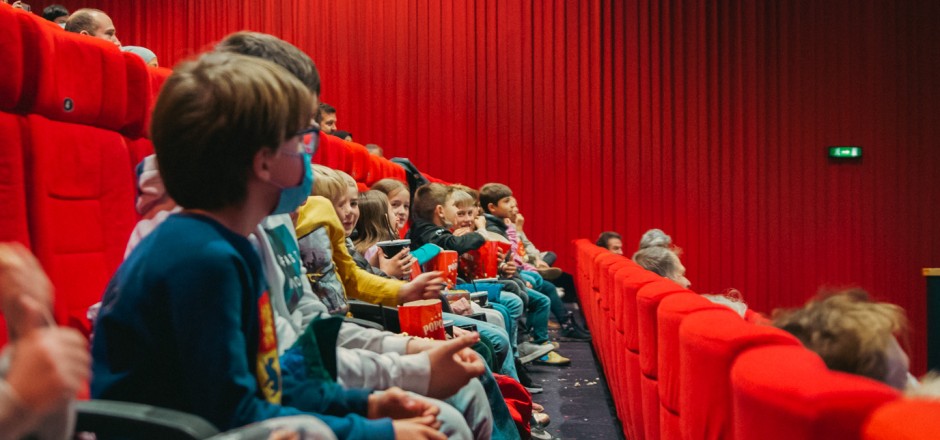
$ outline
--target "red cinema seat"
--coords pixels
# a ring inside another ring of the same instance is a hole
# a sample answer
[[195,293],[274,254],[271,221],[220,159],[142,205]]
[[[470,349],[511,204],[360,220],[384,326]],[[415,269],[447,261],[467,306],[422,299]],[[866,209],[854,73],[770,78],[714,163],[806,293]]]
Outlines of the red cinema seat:
[[[877,407],[899,398],[899,393],[887,385],[859,376],[829,370],[819,356],[799,345],[759,347],[742,354],[734,364],[731,373],[735,416],[734,425],[735,439],[795,440],[859,439],[862,435],[862,427],[868,417]],[[905,424],[915,420],[905,418]],[[899,425],[889,429],[902,429]]]
[[[35,56],[25,57],[25,53],[29,48],[24,42],[18,15],[25,14],[20,10],[15,10],[4,4],[0,4],[0,42],[0,64],[3,70],[3,79],[0,83],[0,111],[16,111],[31,104],[35,90],[34,77],[26,75],[27,70],[24,63],[35,65],[38,61]],[[36,71],[34,66],[30,71]]]
[[26,200],[27,188],[24,173],[24,150],[30,141],[25,117],[0,112],[0,131],[3,135],[3,144],[0,150],[0,213],[0,242],[16,241],[26,246],[30,246]]
[[682,292],[692,293],[669,279],[662,279],[642,286],[637,293],[636,299],[638,332],[640,377],[642,406],[646,421],[646,438],[652,440],[660,438],[658,377],[657,372],[658,348],[658,339],[657,312],[660,302],[666,297]]
[[38,60],[35,72],[26,71],[26,75],[36,75],[37,93],[35,104],[28,111],[32,114],[38,114],[49,119],[115,130],[122,130],[127,122],[127,73],[124,54],[114,45],[101,39],[62,31],[58,26],[37,16],[20,14],[19,18],[25,42],[29,42],[28,46],[35,45],[33,56]]
[[[729,308],[724,310],[706,310],[687,316],[680,325],[679,334],[680,377],[679,400],[680,428],[684,438],[709,440],[716,439],[731,439],[737,422],[733,414],[730,372],[735,359],[741,354],[756,347],[767,345],[782,345],[799,346],[798,340],[788,333],[773,327],[753,325],[747,322]],[[743,437],[740,439],[749,439],[755,437]]]
[[866,440],[936,440],[940,434],[940,401],[921,399],[900,399],[885,404],[875,409],[863,426],[861,439]]
[[128,151],[122,137],[116,132],[87,126],[49,120],[32,114],[28,119],[32,144],[25,154],[29,234],[34,251],[56,287],[55,311],[57,320],[87,332],[91,329],[86,317],[86,308],[100,300],[106,284],[122,260],[129,235],[136,221],[134,206],[135,189]]
[[371,166],[371,155],[365,147],[358,143],[343,141],[349,156],[349,168],[345,171],[351,175],[356,182],[366,183],[369,177],[369,173]]
[[657,365],[658,373],[658,385],[660,400],[660,430],[661,438],[669,440],[681,438],[679,403],[680,362],[679,349],[679,329],[682,322],[688,315],[705,310],[725,310],[725,306],[714,303],[699,295],[692,292],[681,292],[665,297],[661,302],[657,311],[658,331],[658,361]]
[[664,279],[660,276],[640,268],[633,271],[626,276],[621,286],[622,290],[619,315],[623,317],[624,326],[623,339],[623,363],[626,380],[625,390],[627,397],[629,414],[627,415],[634,430],[635,437],[639,439],[645,439],[647,418],[653,416],[643,413],[641,385],[640,378],[642,374],[640,368],[636,296],[641,286]]
[[[25,117],[0,112],[0,131],[3,135],[3,144],[0,150],[0,214],[0,242],[18,242],[29,248],[31,244],[29,236],[28,220],[26,206],[26,185],[24,173],[24,159],[23,154],[25,146],[29,141]],[[4,346],[7,340],[6,324],[0,315],[0,346]],[[6,8],[0,6],[0,16],[6,12]]]
[[125,118],[125,124],[121,131],[127,137],[135,139],[147,136],[150,112],[155,98],[152,89],[151,74],[140,56],[125,51],[124,56],[125,69],[127,73],[127,102]]

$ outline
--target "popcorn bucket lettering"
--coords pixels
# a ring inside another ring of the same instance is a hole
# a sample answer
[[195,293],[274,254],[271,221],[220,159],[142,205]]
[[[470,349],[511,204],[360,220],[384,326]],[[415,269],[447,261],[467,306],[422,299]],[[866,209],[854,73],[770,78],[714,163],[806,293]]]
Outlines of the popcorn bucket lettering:
[[402,305],[398,308],[401,331],[409,335],[419,337],[426,337],[440,340],[444,340],[446,335],[443,322],[441,301],[438,299],[429,299],[408,302]]

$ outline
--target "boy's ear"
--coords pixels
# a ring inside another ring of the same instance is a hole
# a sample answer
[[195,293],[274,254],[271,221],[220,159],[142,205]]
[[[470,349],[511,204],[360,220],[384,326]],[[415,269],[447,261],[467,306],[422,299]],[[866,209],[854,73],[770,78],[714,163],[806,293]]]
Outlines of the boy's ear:
[[444,206],[442,205],[436,205],[434,213],[435,217],[443,219],[444,217]]
[[485,213],[489,213],[493,211],[497,206],[497,205],[493,203],[489,203],[486,205],[486,209],[484,211]]
[[263,147],[258,150],[253,157],[252,166],[252,171],[256,177],[261,180],[268,181],[271,179],[272,171],[271,161],[273,158],[272,150]]

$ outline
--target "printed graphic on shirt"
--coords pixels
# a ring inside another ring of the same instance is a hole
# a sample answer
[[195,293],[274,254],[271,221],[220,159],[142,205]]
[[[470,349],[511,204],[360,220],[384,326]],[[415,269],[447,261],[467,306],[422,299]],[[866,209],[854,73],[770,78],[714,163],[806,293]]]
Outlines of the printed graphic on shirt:
[[336,273],[332,257],[332,243],[325,227],[319,227],[310,233],[298,239],[300,250],[301,260],[307,272],[307,277],[313,290],[324,304],[331,315],[345,315],[348,310],[344,288]]
[[302,276],[299,250],[295,244],[295,240],[285,225],[280,224],[272,229],[264,228],[275,256],[276,261],[284,276],[283,294],[288,310],[293,312],[303,295]]
[[282,394],[281,371],[278,358],[276,333],[272,308],[270,302],[269,294],[266,290],[258,300],[259,312],[259,345],[257,355],[256,375],[259,387],[266,401],[276,404],[281,404]]

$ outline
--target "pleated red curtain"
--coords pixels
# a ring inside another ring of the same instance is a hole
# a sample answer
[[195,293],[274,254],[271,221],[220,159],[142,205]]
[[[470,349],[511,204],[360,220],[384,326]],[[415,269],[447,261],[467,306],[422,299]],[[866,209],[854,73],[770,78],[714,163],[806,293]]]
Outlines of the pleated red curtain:
[[[709,293],[736,286],[757,311],[801,303],[821,286],[858,285],[907,309],[913,324],[912,342],[915,371],[923,371],[925,332],[923,267],[940,265],[938,123],[940,48],[940,3],[929,0],[897,2],[866,0],[756,2],[743,0],[687,1],[627,0],[477,1],[103,0],[94,2],[62,1],[69,7],[92,4],[111,13],[123,43],[148,46],[168,65],[202,50],[230,32],[244,28],[276,34],[311,53],[323,77],[323,99],[339,108],[339,124],[360,142],[380,144],[390,156],[406,156],[433,175],[474,186],[490,181],[506,182],[518,193],[530,237],[542,248],[560,252],[562,265],[571,268],[570,240],[613,229],[623,233],[630,253],[643,230],[660,226],[684,249],[683,257],[695,290]],[[860,145],[865,152],[862,161],[839,163],[825,157],[829,145]]]

